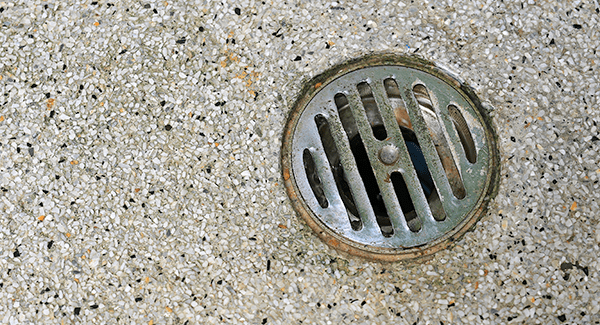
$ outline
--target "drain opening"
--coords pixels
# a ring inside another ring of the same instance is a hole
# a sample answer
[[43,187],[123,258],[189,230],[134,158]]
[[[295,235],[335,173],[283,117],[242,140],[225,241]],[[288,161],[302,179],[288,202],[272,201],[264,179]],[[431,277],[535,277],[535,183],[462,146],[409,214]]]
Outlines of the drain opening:
[[455,163],[454,157],[450,149],[450,146],[443,133],[442,128],[427,89],[424,85],[418,84],[413,87],[413,93],[421,110],[422,114],[439,157],[446,174],[454,196],[460,199],[464,198],[466,195],[466,191],[461,176]]
[[421,229],[422,223],[416,213],[415,208],[409,193],[408,188],[401,173],[399,172],[393,172],[391,175],[391,179],[397,197],[409,228],[413,232],[417,232]]
[[340,157],[327,120],[322,114],[317,114],[314,119],[317,126],[323,147],[331,168],[338,192],[346,208],[352,229],[359,230],[362,228],[362,223],[359,217],[359,214],[350,189],[345,177],[343,166],[342,166]]
[[465,153],[467,160],[472,164],[476,163],[477,155],[475,146],[474,141],[465,119],[461,112],[457,107],[453,105],[449,105],[448,110],[454,126],[459,136],[460,141]]
[[[364,184],[369,200],[382,234],[388,238],[394,234],[393,228],[374,173],[362,139],[359,133],[356,122],[350,108],[348,100],[344,94],[339,93],[334,96],[334,100],[344,129],[350,143],[351,150],[353,155],[360,175]],[[373,134],[381,134],[385,133],[385,128],[381,125],[373,127]]]
[[[426,197],[432,213],[436,221],[443,221],[447,217],[439,199],[438,191],[434,184],[433,180],[417,138],[412,128],[412,124],[405,106],[395,79],[389,78],[384,81],[384,86],[393,108],[396,120],[402,132],[403,138],[423,191]],[[392,181],[398,199],[401,205],[407,223],[412,232],[419,230],[421,222],[413,220],[419,217],[414,210],[414,206],[408,193],[408,189],[403,177],[396,177],[392,174]],[[405,200],[410,200],[410,206],[406,203],[402,205]]]
[[303,161],[306,174],[311,188],[315,197],[322,208],[326,208],[329,206],[328,201],[324,193],[323,187],[320,179],[317,173],[317,169],[314,161],[309,149],[305,149],[303,153]]
[[391,104],[394,109],[394,114],[397,122],[399,126],[412,130],[413,128],[408,113],[397,84],[395,80],[391,78],[384,79],[384,87]]
[[498,183],[499,157],[494,135],[484,110],[473,91],[432,64],[419,59],[384,55],[368,57],[333,68],[306,85],[289,116],[282,148],[282,176],[293,206],[316,234],[333,247],[357,255],[390,261],[427,255],[443,248],[470,229],[483,213]]
[[383,124],[383,120],[379,111],[377,104],[373,95],[372,90],[370,86],[367,82],[360,82],[357,86],[363,106],[372,129],[374,137],[378,140],[385,140],[387,137],[387,133]]

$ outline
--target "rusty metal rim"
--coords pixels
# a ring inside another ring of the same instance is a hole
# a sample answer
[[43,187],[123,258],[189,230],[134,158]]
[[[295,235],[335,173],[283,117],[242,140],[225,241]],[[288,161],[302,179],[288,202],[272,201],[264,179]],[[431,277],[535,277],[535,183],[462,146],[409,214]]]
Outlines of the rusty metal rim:
[[[430,62],[415,56],[408,56],[391,53],[376,53],[354,59],[331,68],[305,83],[290,112],[284,130],[281,154],[283,180],[288,195],[295,210],[320,239],[334,249],[370,260],[390,262],[421,258],[435,253],[452,245],[471,229],[483,215],[487,207],[498,191],[500,168],[499,153],[497,147],[497,135],[495,134],[492,121],[472,88],[454,77],[450,73]],[[342,75],[365,67],[380,66],[386,65],[401,66],[417,69],[428,73],[442,80],[462,94],[480,116],[480,122],[484,125],[490,157],[486,185],[476,206],[463,220],[459,225],[445,235],[420,247],[404,248],[375,248],[353,242],[335,233],[311,215],[311,211],[301,198],[298,188],[291,175],[291,160],[292,136],[294,132],[294,127],[304,108],[321,88]]]

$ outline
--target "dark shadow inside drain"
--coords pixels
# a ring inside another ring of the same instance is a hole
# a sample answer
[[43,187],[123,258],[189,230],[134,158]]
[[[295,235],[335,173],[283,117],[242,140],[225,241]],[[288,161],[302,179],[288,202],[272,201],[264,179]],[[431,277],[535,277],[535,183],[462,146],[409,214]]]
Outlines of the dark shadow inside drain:
[[399,172],[393,172],[391,176],[391,180],[397,197],[409,228],[412,232],[418,232],[421,228],[422,224],[421,221],[417,215],[407,186],[401,173]]
[[[360,135],[354,118],[351,112],[347,98],[342,94],[337,94],[334,98],[345,131],[349,139],[351,150],[355,159],[359,173],[365,186],[366,191],[377,221],[383,235],[390,238],[394,233],[384,201],[382,196],[362,139]],[[377,126],[373,128],[374,134],[380,135],[386,130],[381,126]]]
[[303,156],[303,161],[305,170],[308,180],[310,186],[320,206],[325,209],[329,206],[328,201],[324,193],[321,181],[317,173],[317,169],[314,161],[309,149],[304,149]]
[[347,210],[349,219],[352,229],[359,230],[362,228],[362,223],[351,191],[346,179],[342,163],[327,120],[323,115],[319,114],[315,116],[315,122],[317,126],[323,147],[331,168],[338,192]]
[[[414,167],[423,192],[428,202],[430,209],[435,220],[440,221],[445,220],[446,215],[441,204],[437,190],[423,154],[417,140],[416,136],[412,130],[401,127],[403,137],[409,154]],[[398,200],[400,204],[407,223],[411,231],[418,232],[421,227],[421,222],[415,208],[407,186],[401,173],[397,172],[392,174],[391,179]]]

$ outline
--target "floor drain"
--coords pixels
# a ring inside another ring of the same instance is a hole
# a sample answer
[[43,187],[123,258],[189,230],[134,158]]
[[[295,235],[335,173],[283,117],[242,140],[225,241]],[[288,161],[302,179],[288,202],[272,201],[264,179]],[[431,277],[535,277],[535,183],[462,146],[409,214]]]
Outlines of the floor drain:
[[485,210],[498,184],[499,158],[495,135],[485,111],[473,91],[432,63],[417,58],[392,55],[373,55],[336,66],[307,83],[292,109],[284,134],[282,153],[283,175],[287,191],[297,212],[326,243],[342,251],[372,259],[392,261],[428,255],[446,247],[472,227]]

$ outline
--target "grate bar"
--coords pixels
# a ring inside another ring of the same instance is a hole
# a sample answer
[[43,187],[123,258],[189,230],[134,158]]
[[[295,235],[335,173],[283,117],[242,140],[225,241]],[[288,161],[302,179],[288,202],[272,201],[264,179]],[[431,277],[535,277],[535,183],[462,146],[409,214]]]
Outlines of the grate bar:
[[[436,227],[436,222],[434,219],[426,197],[423,191],[421,184],[407,148],[401,131],[395,118],[394,109],[390,103],[382,80],[372,84],[373,91],[376,101],[379,107],[384,120],[385,126],[390,136],[390,141],[400,149],[400,168],[396,167],[393,171],[398,171],[402,173],[404,180],[407,185],[411,199],[418,217],[422,224],[422,228],[427,229],[430,227]],[[401,218],[406,222],[404,216]]]
[[349,187],[346,180],[344,168],[340,163],[339,151],[332,136],[330,126],[327,118],[321,114],[318,114],[315,118],[315,122],[319,130],[321,140],[335,180],[339,195],[344,203],[349,216],[349,220],[353,229],[357,230],[361,228],[362,226],[352,193],[349,191]]
[[[343,232],[348,232],[352,231],[347,212],[338,191],[332,170],[323,146],[316,123],[315,122],[306,124],[307,131],[314,136],[304,138],[303,146],[308,149],[312,157],[314,164],[317,168],[316,171],[321,183],[321,187],[324,194],[328,199],[328,206],[324,209],[320,204],[316,204],[314,208],[322,216],[323,220],[333,228]],[[308,179],[309,175],[307,175],[305,170],[297,170],[298,173],[304,173],[304,175],[300,174],[299,176]],[[317,198],[314,200],[318,202]]]
[[404,88],[406,89],[403,96],[417,137],[428,166],[433,179],[436,186],[445,211],[448,217],[455,216],[460,212],[456,209],[458,202],[454,195],[437,152],[432,138],[416,98],[413,93],[412,87],[410,84]]
[[[367,153],[372,164],[377,164],[378,158],[378,153],[381,147],[389,143],[402,144],[398,147],[400,150],[400,158],[396,164],[387,168],[379,167],[374,167],[373,170],[384,202],[394,231],[394,237],[399,236],[406,237],[412,235],[398,201],[395,196],[394,189],[389,177],[390,172],[394,168],[401,168],[405,170],[411,169],[412,163],[409,159],[408,150],[400,146],[405,145],[399,132],[392,133],[388,131],[388,137],[385,141],[380,141],[374,138],[371,131],[371,127],[363,109],[360,97],[357,91],[353,89],[347,95],[348,99]],[[382,111],[380,107],[380,113],[385,121],[387,113],[385,107]],[[380,97],[377,90],[373,92],[375,96]],[[420,184],[417,179],[418,189],[420,189]],[[388,111],[390,111],[388,104]]]
[[359,181],[354,181],[361,179],[354,157],[352,153],[349,140],[345,132],[335,105],[332,100],[329,104],[333,107],[330,109],[336,112],[336,114],[332,114],[329,123],[332,135],[336,144],[341,163],[348,180],[355,180],[347,182],[355,199],[356,206],[363,225],[362,229],[357,231],[362,236],[380,236],[380,230],[374,213],[371,205],[363,182]]
[[413,92],[420,108],[419,112],[424,119],[428,128],[430,135],[434,141],[435,147],[455,197],[461,199],[465,197],[466,193],[458,167],[456,165],[456,153],[447,141],[446,131],[442,127],[442,123],[440,123],[440,116],[438,106],[434,103],[436,99],[424,85],[418,83],[413,88]]

